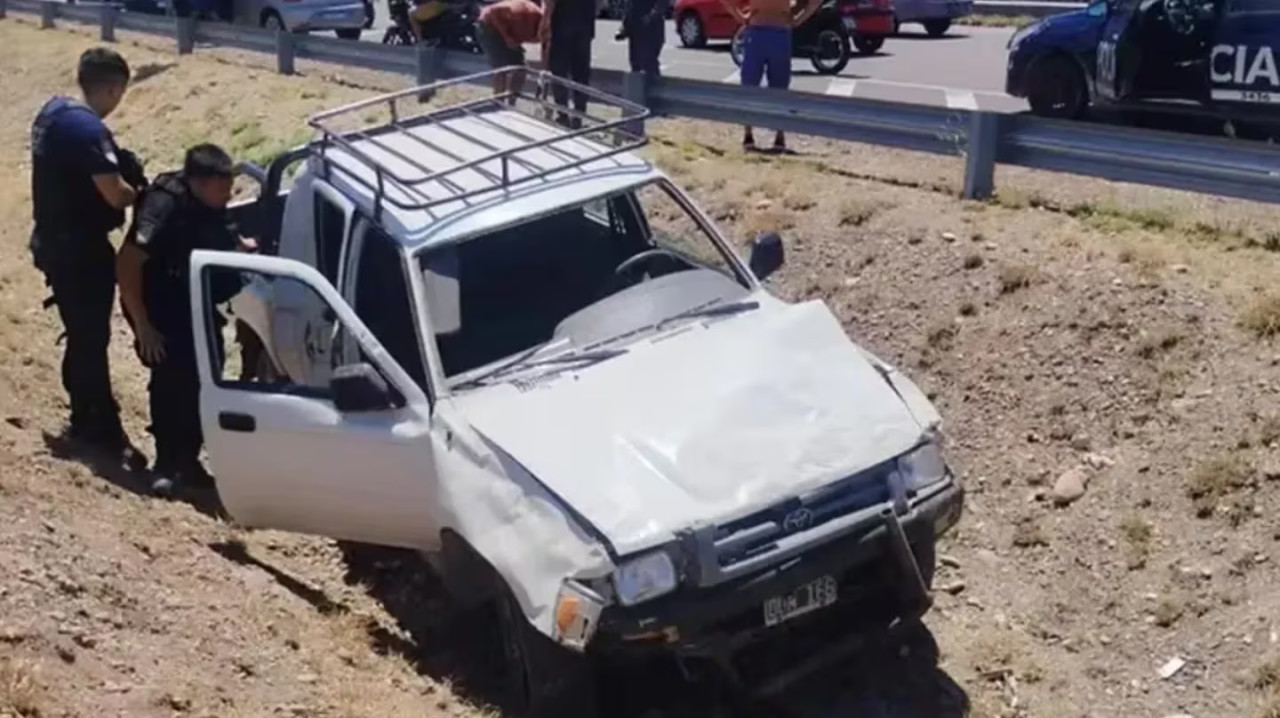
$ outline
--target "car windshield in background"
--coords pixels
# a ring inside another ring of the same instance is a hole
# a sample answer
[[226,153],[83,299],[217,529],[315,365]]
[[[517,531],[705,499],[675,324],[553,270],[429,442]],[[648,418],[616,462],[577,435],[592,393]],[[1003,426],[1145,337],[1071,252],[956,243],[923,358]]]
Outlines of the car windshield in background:
[[[445,374],[469,383],[478,375],[501,376],[522,365],[575,366],[574,362],[544,361],[558,351],[581,349],[556,334],[561,322],[580,311],[632,287],[684,272],[714,273],[724,284],[750,286],[732,261],[663,180],[442,247],[427,249],[419,256],[427,290],[427,302]],[[683,305],[652,319],[651,324],[692,308]],[[494,364],[502,366],[502,372],[491,374]]]

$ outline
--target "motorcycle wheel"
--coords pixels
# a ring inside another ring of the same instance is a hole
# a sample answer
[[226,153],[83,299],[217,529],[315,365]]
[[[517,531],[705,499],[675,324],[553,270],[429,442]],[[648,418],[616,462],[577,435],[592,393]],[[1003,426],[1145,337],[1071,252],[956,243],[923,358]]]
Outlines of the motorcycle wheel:
[[737,67],[741,68],[743,60],[744,44],[745,26],[739,28],[735,33],[731,41],[730,49],[731,59]]
[[867,55],[872,55],[879,51],[885,42],[884,36],[862,35],[854,35],[853,40],[854,46],[860,54]]
[[850,37],[842,28],[829,27],[818,30],[814,42],[814,46],[810,59],[812,65],[819,74],[826,75],[833,75],[838,74],[845,69],[850,59],[852,51]]
[[404,32],[395,26],[391,26],[386,29],[381,42],[386,45],[404,45],[409,44],[404,37]]

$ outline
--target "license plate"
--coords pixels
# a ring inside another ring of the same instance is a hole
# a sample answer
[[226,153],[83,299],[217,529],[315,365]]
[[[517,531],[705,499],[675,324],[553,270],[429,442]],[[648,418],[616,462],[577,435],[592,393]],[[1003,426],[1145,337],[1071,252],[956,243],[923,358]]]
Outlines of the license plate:
[[837,583],[832,576],[825,576],[798,587],[789,593],[766,599],[763,604],[765,626],[772,626],[831,605],[837,602]]

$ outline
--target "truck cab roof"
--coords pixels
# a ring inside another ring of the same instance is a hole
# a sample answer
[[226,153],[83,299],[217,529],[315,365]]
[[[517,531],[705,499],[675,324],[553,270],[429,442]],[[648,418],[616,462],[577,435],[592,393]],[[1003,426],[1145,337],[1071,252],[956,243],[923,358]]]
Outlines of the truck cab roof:
[[[406,118],[398,105],[406,100],[418,102],[413,90],[387,95],[316,115],[310,121],[319,133],[312,145],[308,171],[327,180],[371,217],[377,218],[394,240],[411,250],[443,244],[641,184],[661,176],[660,171],[631,151],[646,143],[642,134],[629,130],[629,123],[648,111],[640,106],[622,106],[619,119],[603,120],[583,116],[581,128],[569,128],[546,117],[543,104],[528,108],[497,95],[428,110]],[[340,122],[368,113],[376,107],[386,110],[390,120],[354,130],[338,129]],[[529,81],[546,81],[536,73]],[[600,95],[616,106],[618,99]]]

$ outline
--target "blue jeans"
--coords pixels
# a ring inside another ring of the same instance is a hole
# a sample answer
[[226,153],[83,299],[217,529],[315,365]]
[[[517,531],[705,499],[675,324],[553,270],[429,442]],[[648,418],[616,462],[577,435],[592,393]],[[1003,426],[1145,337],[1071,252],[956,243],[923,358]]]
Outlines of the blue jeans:
[[792,29],[788,27],[754,25],[746,27],[743,37],[743,58],[740,73],[741,85],[746,86],[758,86],[767,75],[768,88],[788,89],[790,83],[792,54]]

